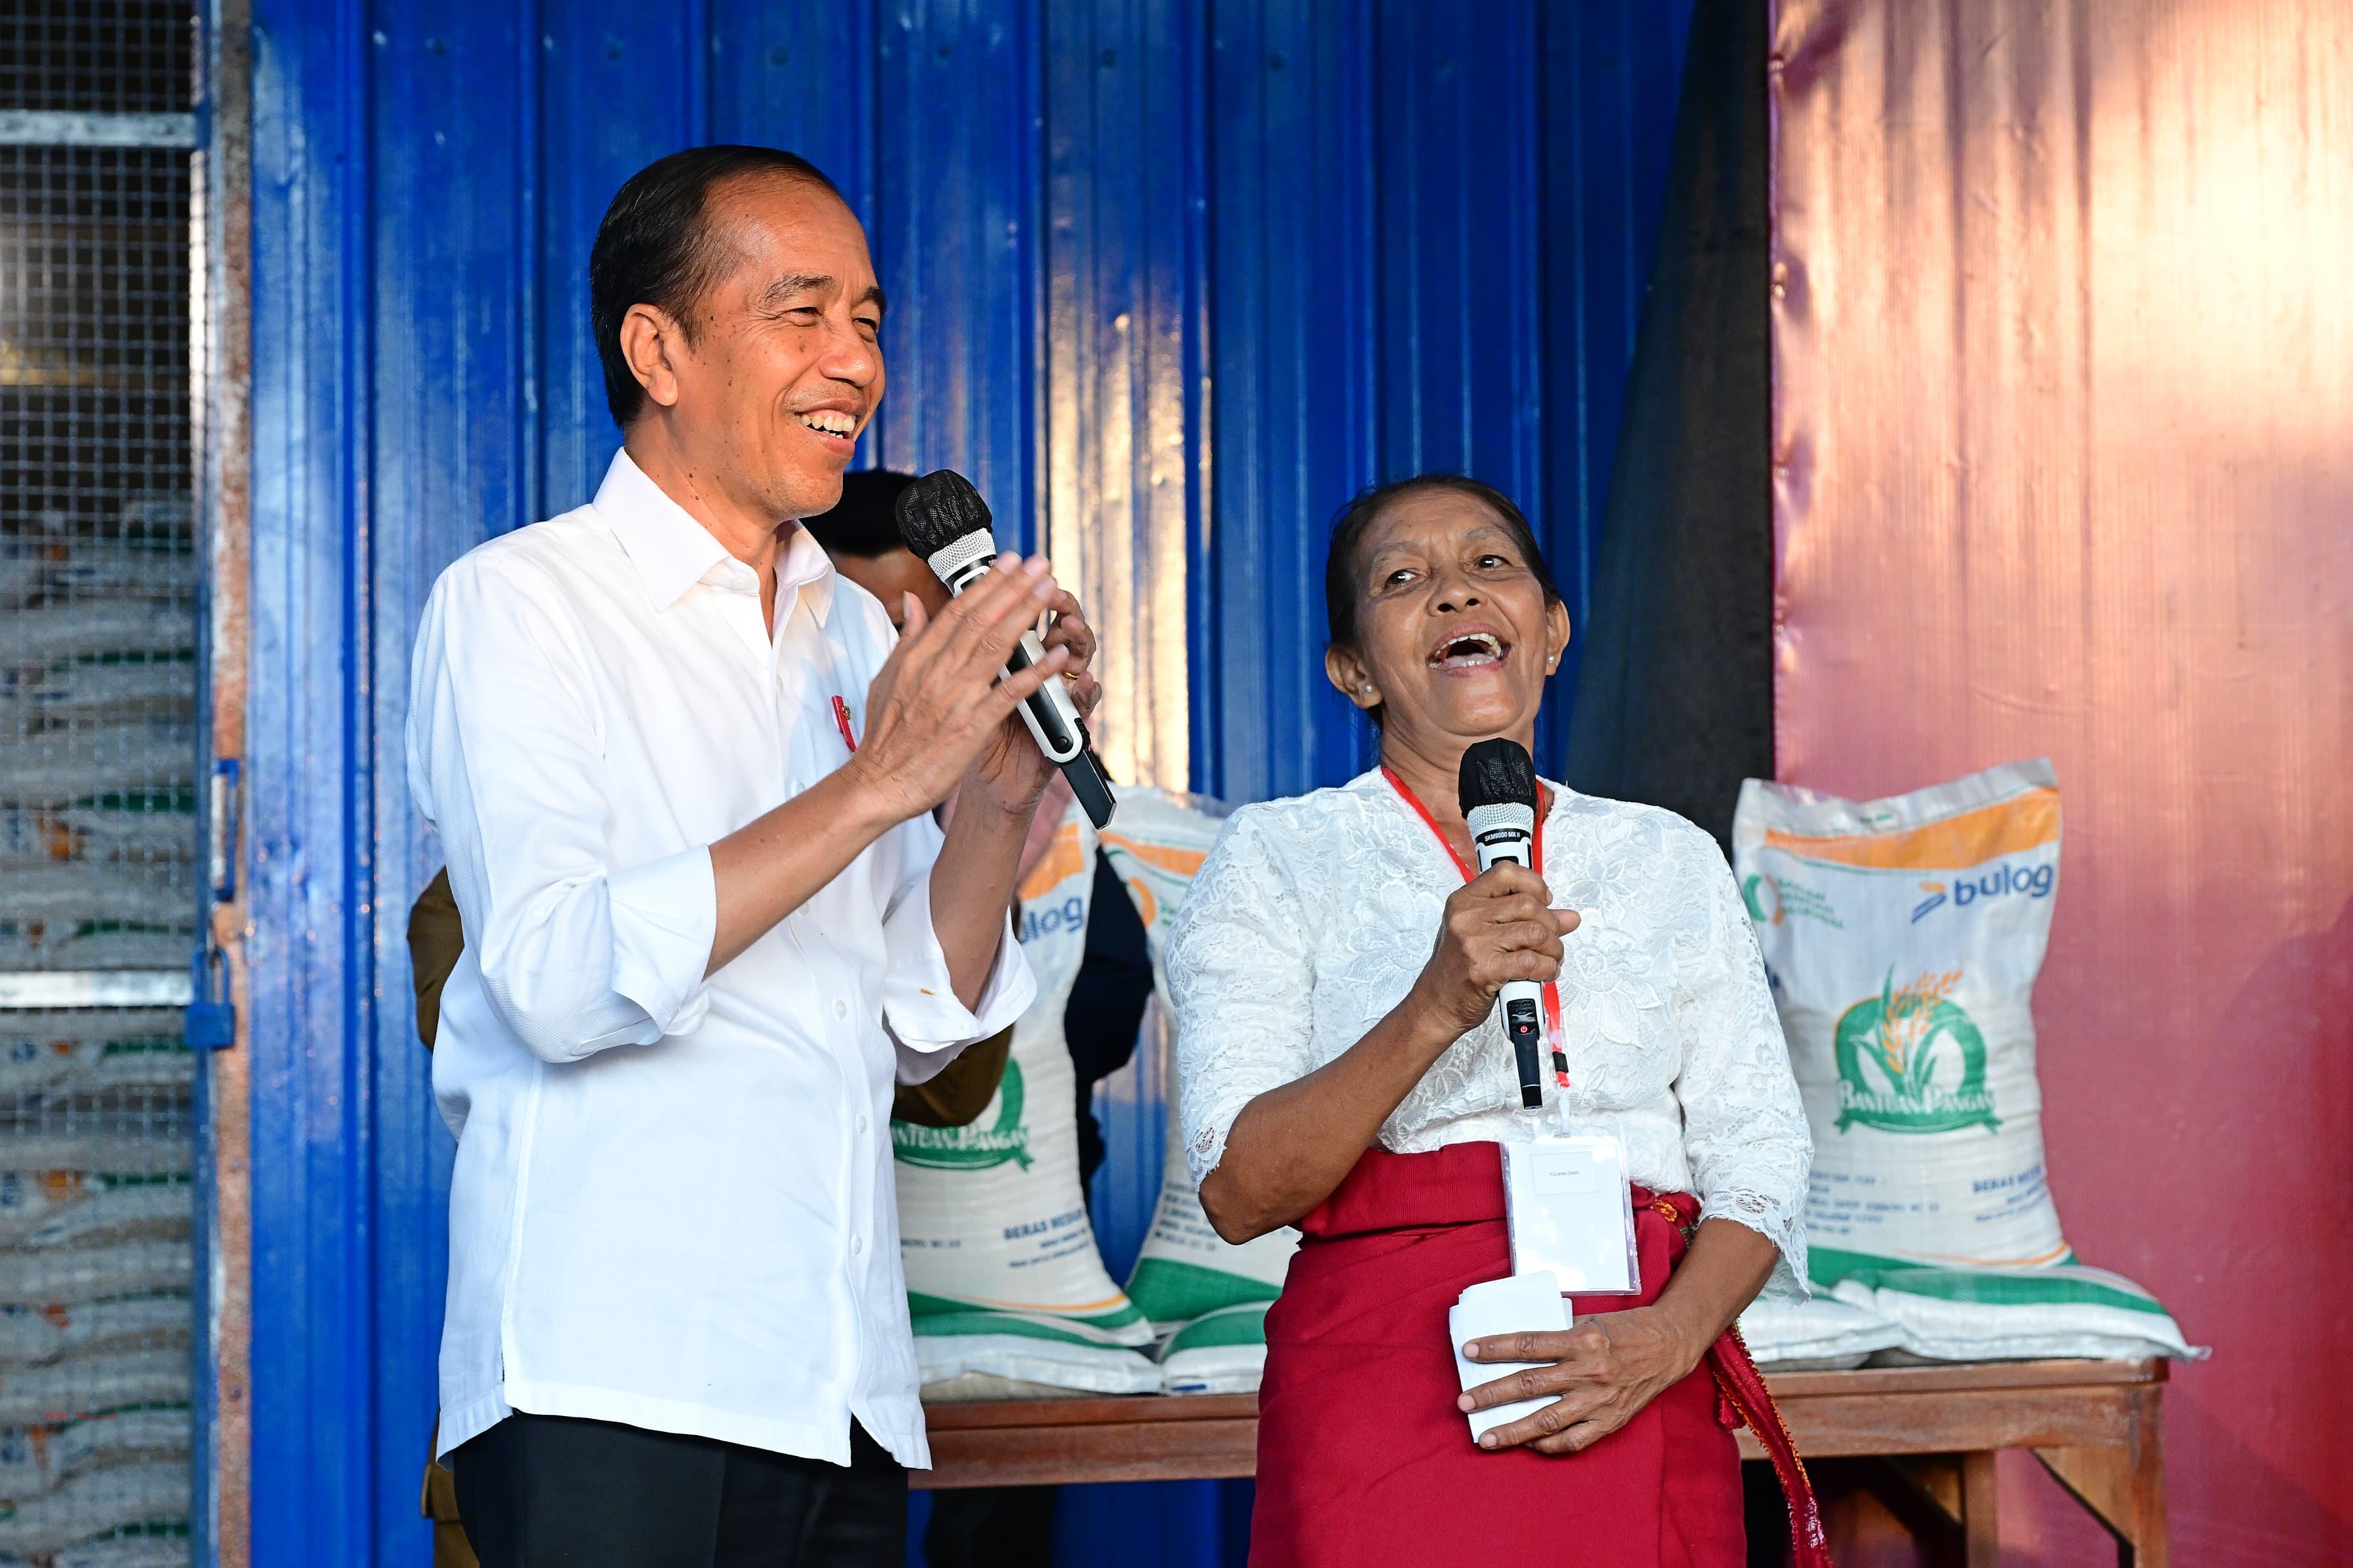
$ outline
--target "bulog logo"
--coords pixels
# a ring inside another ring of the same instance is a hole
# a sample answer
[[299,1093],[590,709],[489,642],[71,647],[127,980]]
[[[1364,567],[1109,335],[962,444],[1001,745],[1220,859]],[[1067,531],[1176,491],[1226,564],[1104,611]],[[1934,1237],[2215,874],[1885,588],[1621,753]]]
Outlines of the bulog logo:
[[1956,878],[1949,885],[1941,881],[1922,881],[1918,887],[1929,896],[1915,907],[1910,918],[1914,924],[1949,900],[1956,908],[1964,908],[1980,900],[2015,894],[2037,899],[2049,897],[2054,884],[2055,866],[2048,863],[2038,865],[2004,863],[1982,876]]
[[983,1126],[986,1117],[966,1127],[938,1128],[895,1121],[890,1125],[894,1158],[907,1164],[941,1170],[975,1171],[1014,1163],[1026,1171],[1033,1163],[1029,1149],[1029,1131],[1023,1122],[1024,1084],[1018,1062],[1008,1058],[995,1101],[998,1112],[994,1121]]
[[1087,900],[1074,894],[1057,905],[1034,907],[1025,903],[1017,939],[1026,944],[1043,937],[1082,929],[1087,914]]
[[1839,1131],[1855,1124],[1904,1134],[1956,1131],[1980,1124],[1992,1131],[2000,1125],[1986,1081],[1986,1047],[1982,1035],[1965,1010],[1947,998],[1961,979],[1961,971],[1920,976],[1902,988],[1894,987],[1891,969],[1880,994],[1851,1005],[1840,1017],[1834,1035],[1834,1056],[1840,1080]]

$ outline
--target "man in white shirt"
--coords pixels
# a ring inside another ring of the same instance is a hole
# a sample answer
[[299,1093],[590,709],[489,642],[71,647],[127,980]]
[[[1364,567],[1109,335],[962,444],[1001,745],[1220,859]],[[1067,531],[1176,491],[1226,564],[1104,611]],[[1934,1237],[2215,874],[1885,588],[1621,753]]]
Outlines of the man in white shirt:
[[[425,611],[415,650],[408,732],[411,791],[441,837],[468,942],[443,994],[436,1096],[459,1142],[451,1191],[449,1289],[441,1358],[441,1432],[470,1531],[485,1564],[895,1564],[903,1553],[905,1467],[928,1465],[896,1229],[887,1119],[893,1080],[919,1082],[1017,1017],[1034,992],[1006,920],[1024,837],[1050,771],[1014,710],[1045,679],[1067,679],[1082,710],[1093,706],[1092,634],[1041,561],[1011,560],[936,616],[908,603],[901,637],[875,598],[838,576],[797,519],[826,510],[883,389],[880,292],[857,219],[812,165],[773,150],[716,147],[673,154],[629,180],[605,216],[591,260],[592,317],[623,447],[590,505],[480,546],[444,573]],[[999,679],[1012,643],[1050,610],[1050,658],[1032,673]],[[953,795],[957,806],[944,835],[930,812]]]

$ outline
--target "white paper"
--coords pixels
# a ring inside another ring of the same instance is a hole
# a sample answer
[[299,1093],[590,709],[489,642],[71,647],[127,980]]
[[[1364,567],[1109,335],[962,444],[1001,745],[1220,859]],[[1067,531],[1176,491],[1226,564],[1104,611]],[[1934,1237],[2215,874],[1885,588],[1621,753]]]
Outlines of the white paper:
[[1556,1149],[1539,1145],[1531,1152],[1531,1179],[1538,1195],[1577,1194],[1599,1192],[1601,1187],[1601,1173],[1593,1152],[1585,1148]]
[[1630,1187],[1622,1145],[1612,1133],[1587,1132],[1572,1136],[1548,1136],[1502,1144],[1513,1266],[1515,1276],[1550,1271],[1569,1295],[1637,1294],[1640,1290],[1639,1263],[1635,1256]]
[[[1461,1387],[1465,1391],[1530,1367],[1550,1363],[1472,1362],[1462,1354],[1462,1346],[1471,1341],[1516,1332],[1565,1331],[1569,1326],[1568,1310],[1555,1276],[1546,1272],[1515,1276],[1471,1287],[1450,1311],[1449,1325]],[[1488,1431],[1535,1413],[1557,1399],[1554,1394],[1477,1411],[1468,1415],[1471,1436],[1474,1443]]]

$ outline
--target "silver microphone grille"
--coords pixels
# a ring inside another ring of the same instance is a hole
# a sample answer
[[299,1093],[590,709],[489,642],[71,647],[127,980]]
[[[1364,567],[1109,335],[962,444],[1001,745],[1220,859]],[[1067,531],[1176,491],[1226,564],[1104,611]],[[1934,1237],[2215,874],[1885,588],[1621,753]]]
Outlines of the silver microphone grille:
[[952,541],[925,558],[927,563],[943,583],[953,584],[960,574],[994,557],[997,552],[992,534],[984,531],[968,533]]
[[1514,800],[1472,807],[1466,814],[1465,821],[1474,842],[1492,832],[1507,832],[1532,838],[1535,825],[1535,812],[1528,805]]

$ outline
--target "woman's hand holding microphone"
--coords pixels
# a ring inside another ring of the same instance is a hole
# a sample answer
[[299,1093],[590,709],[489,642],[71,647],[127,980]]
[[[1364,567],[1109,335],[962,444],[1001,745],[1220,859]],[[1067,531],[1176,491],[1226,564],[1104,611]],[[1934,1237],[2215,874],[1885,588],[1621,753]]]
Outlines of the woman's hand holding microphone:
[[1546,983],[1556,980],[1565,952],[1562,938],[1577,929],[1577,912],[1553,907],[1546,882],[1533,869],[1507,861],[1497,864],[1448,897],[1433,951],[1405,1003],[1431,1031],[1432,1043],[1442,1030],[1444,1049],[1492,1016],[1502,986],[1514,979]]
[[1211,1223],[1224,1238],[1235,1244],[1297,1221],[1335,1189],[1377,1135],[1380,1126],[1435,1059],[1493,1014],[1502,985],[1516,978],[1545,982],[1556,978],[1564,953],[1561,938],[1578,924],[1576,912],[1550,908],[1546,886],[1534,871],[1509,862],[1498,864],[1449,897],[1432,953],[1411,990],[1356,1046],[1303,1078],[1261,1095],[1243,1110],[1228,1138],[1225,1158],[1202,1184],[1201,1199]]

